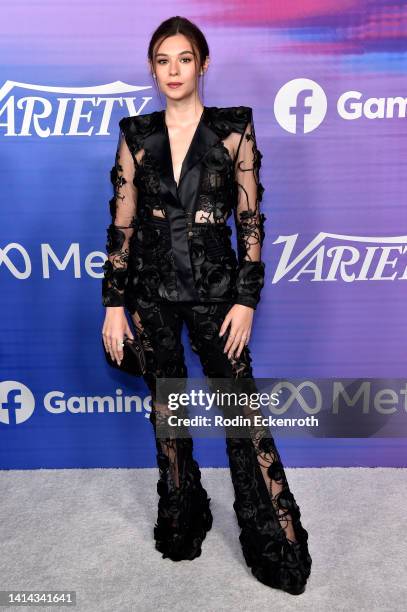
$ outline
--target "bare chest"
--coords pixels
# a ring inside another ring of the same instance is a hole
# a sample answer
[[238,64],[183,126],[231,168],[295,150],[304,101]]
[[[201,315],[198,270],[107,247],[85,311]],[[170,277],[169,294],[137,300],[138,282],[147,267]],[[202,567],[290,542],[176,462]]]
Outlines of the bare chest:
[[173,172],[173,177],[178,187],[179,181],[183,164],[186,157],[191,146],[192,141],[196,133],[198,122],[197,123],[187,127],[182,128],[178,127],[168,127],[168,136],[170,144]]

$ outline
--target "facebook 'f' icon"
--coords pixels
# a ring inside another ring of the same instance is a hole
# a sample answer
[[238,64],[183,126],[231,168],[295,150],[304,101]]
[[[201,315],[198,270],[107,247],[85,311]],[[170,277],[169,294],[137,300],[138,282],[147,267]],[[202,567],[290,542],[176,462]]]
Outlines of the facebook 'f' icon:
[[287,131],[294,134],[298,133],[304,134],[314,130],[320,125],[324,118],[327,110],[327,98],[325,93],[318,83],[309,79],[301,78],[292,80],[285,84],[277,93],[274,103],[274,110],[275,116],[279,124]]
[[19,424],[30,418],[34,410],[35,404],[35,399],[30,389],[20,382],[8,380],[0,382],[0,422],[9,425]]
[[311,105],[306,105],[305,102],[308,97],[312,99],[312,90],[303,90],[298,93],[295,106],[291,106],[289,109],[289,113],[296,116],[296,132],[305,133],[305,128],[304,130],[305,123],[304,118],[306,114],[310,115],[312,107]]

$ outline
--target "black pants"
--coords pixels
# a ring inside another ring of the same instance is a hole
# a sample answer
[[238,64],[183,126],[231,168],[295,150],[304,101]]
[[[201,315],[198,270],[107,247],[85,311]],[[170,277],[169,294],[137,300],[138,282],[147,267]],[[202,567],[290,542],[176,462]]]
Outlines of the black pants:
[[[187,378],[187,370],[181,338],[182,326],[186,323],[192,349],[198,354],[205,374],[208,378],[253,379],[249,346],[245,346],[238,359],[230,359],[223,351],[229,330],[221,337],[217,334],[231,305],[226,303],[199,304],[163,302],[145,305],[140,299],[137,303],[137,312],[131,316],[141,335],[146,352],[148,371],[144,378],[152,394],[153,406],[150,418],[155,434],[159,475],[157,490],[159,494],[158,518],[154,530],[156,548],[172,560],[193,559],[201,554],[201,544],[212,524],[212,516],[209,506],[210,499],[202,485],[200,469],[193,456],[193,442],[191,437],[172,438],[158,438],[156,426],[158,418],[169,414],[168,407],[158,402],[155,393],[156,378]],[[304,590],[312,562],[307,546],[308,534],[301,524],[299,508],[289,488],[281,460],[271,434],[265,435],[260,428],[253,428],[253,435],[242,438],[226,437],[227,452],[235,497],[233,505],[241,532],[239,537],[245,559],[255,577],[265,584],[297,594]]]

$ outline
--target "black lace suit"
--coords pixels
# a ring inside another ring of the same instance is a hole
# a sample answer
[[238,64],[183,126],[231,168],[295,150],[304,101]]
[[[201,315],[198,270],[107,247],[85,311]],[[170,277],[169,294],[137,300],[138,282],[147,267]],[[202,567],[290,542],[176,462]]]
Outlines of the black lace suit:
[[[187,372],[181,340],[182,325],[186,322],[192,349],[199,355],[205,375],[210,378],[253,379],[250,348],[246,345],[238,358],[229,358],[223,351],[228,335],[217,335],[224,318],[232,304],[241,304],[256,309],[264,282],[265,263],[261,261],[265,216],[259,209],[264,190],[259,175],[262,155],[256,145],[252,108],[243,106],[223,108],[205,106],[182,166],[178,185],[174,178],[169,137],[164,110],[121,119],[115,163],[111,171],[114,193],[110,203],[112,222],[108,228],[107,255],[102,289],[104,306],[125,306],[142,337],[147,357],[148,370],[144,378],[152,394],[153,406],[150,419],[156,434],[157,461],[160,475],[157,487],[159,498],[158,516],[154,531],[157,549],[173,560],[192,559],[201,554],[201,544],[212,524],[208,495],[202,485],[199,467],[193,456],[192,438],[158,438],[157,421],[168,414],[168,407],[156,401],[155,382],[158,377],[186,378]],[[226,437],[231,476],[235,493],[234,508],[241,531],[239,536],[245,560],[255,576],[263,583],[296,594],[303,591],[310,572],[311,560],[307,545],[308,535],[300,520],[300,510],[289,488],[279,453],[270,434],[253,426],[251,438]],[[226,222],[233,213],[237,239],[237,256],[231,244],[231,229]]]

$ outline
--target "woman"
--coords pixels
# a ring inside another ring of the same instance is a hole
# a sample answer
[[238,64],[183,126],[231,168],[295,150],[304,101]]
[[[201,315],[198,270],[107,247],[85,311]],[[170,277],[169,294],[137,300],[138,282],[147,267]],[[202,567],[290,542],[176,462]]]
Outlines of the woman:
[[[198,94],[198,81],[209,68],[209,49],[202,32],[186,18],[174,17],[162,23],[153,35],[148,50],[149,66],[159,88],[166,96],[166,110],[121,119],[115,163],[111,175],[115,195],[110,202],[112,222],[108,229],[107,258],[104,268],[103,295],[106,316],[102,332],[106,349],[119,364],[123,357],[123,337],[133,337],[125,312],[127,308],[143,342],[148,366],[144,378],[151,392],[153,401],[150,419],[156,435],[159,505],[154,534],[157,549],[172,560],[193,559],[201,554],[201,544],[213,523],[206,490],[202,486],[200,469],[193,456],[192,437],[157,437],[157,425],[169,414],[168,407],[157,400],[155,381],[163,377],[186,379],[187,373],[181,336],[182,326],[186,322],[192,349],[199,355],[206,377],[253,381],[249,343],[254,314],[264,282],[264,263],[261,259],[265,217],[259,207],[264,189],[259,180],[261,155],[256,145],[252,108],[243,106],[222,108],[203,106]],[[281,461],[272,437],[258,428],[253,428],[245,438],[227,437],[226,442],[235,497],[234,507],[241,532],[239,537],[245,559],[255,577],[265,584],[295,594],[303,593],[312,561],[307,546],[308,533],[300,523],[300,511],[289,489]],[[238,259],[231,245],[231,229],[226,222],[233,211],[236,224]]]

